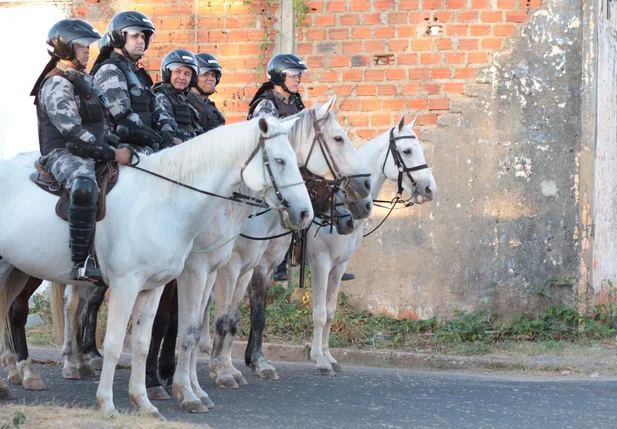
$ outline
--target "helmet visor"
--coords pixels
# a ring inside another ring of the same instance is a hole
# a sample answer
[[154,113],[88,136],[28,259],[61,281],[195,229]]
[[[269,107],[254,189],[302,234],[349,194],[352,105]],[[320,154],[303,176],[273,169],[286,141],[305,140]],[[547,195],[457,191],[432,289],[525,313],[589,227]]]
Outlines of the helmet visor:
[[152,29],[148,27],[136,26],[129,26],[122,29],[123,34],[124,33],[128,33],[130,35],[138,34],[139,33],[143,33],[145,37],[152,41],[155,39],[155,34],[156,34]]
[[86,47],[90,46],[93,43],[97,42],[100,38],[88,37],[83,37],[72,40],[71,44],[72,43],[73,45],[77,44]]
[[215,75],[220,75],[221,73],[221,72],[220,68],[216,67],[200,67],[199,70],[199,74],[202,75],[203,75],[209,72],[214,72]]
[[297,69],[294,68],[290,69],[286,69],[282,72],[287,76],[293,77],[300,76],[298,77],[303,78],[307,76],[306,70],[302,69]]

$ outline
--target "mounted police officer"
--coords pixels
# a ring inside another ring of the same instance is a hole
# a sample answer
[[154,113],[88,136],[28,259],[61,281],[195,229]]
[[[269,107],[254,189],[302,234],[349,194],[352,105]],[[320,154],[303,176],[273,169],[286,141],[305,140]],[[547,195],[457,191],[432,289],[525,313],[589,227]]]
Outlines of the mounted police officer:
[[145,14],[136,11],[120,12],[113,17],[108,27],[107,36],[109,40],[108,45],[102,48],[93,68],[94,85],[102,91],[109,101],[109,107],[115,132],[120,136],[123,142],[139,147],[147,153],[174,145],[174,136],[177,126],[174,120],[160,106],[152,89],[153,82],[145,69],[139,67],[137,63],[148,48],[149,44],[155,33],[155,27]]
[[95,162],[100,161],[116,161],[126,165],[132,157],[128,149],[116,149],[109,144],[105,102],[100,92],[93,87],[92,78],[84,71],[89,59],[89,46],[102,37],[87,21],[64,19],[55,24],[48,33],[47,44],[51,59],[39,77],[32,91],[37,109],[39,141],[42,156],[38,162],[45,168],[63,185],[70,190],[70,202],[68,213],[71,252],[74,265],[71,274],[71,280],[101,281],[103,277],[90,256],[90,248],[96,221],[98,190],[95,173]]
[[158,102],[168,115],[172,116],[178,125],[174,136],[182,141],[186,141],[204,132],[200,124],[200,115],[197,110],[189,101],[188,96],[192,88],[196,85],[199,72],[198,62],[193,53],[187,50],[179,49],[169,52],[163,59],[161,65],[161,74],[162,82],[157,84],[154,88]]
[[262,85],[250,103],[248,115],[249,119],[263,114],[268,115],[273,115],[281,118],[293,115],[302,111],[305,107],[298,92],[302,77],[306,73],[307,67],[300,57],[293,54],[280,54],[273,57],[269,62],[267,68],[267,73],[269,81]]
[[197,84],[188,95],[189,102],[197,109],[201,117],[200,123],[205,133],[206,132],[219,126],[224,125],[226,121],[224,116],[217,108],[214,102],[208,98],[216,91],[216,87],[220,81],[222,74],[222,69],[217,59],[212,55],[208,53],[195,54],[199,67],[199,74]]

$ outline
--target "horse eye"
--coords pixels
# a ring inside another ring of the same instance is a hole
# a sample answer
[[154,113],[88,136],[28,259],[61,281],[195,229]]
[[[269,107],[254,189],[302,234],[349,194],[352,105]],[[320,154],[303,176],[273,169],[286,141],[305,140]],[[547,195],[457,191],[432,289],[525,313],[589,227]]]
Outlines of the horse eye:
[[338,142],[343,142],[344,140],[345,139],[341,136],[336,136],[335,135],[334,140]]
[[279,164],[283,166],[285,166],[285,164],[286,164],[284,160],[280,158],[275,158],[275,161]]
[[406,155],[410,155],[412,154],[412,150],[410,149],[406,149],[402,152]]

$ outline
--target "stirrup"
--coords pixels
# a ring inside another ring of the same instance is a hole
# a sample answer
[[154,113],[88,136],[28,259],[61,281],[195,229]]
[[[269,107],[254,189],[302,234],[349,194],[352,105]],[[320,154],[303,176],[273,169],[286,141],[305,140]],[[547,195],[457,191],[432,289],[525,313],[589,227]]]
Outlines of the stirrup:
[[[74,266],[72,274],[72,280],[87,281],[92,283],[98,286],[106,286],[103,280],[101,271],[96,265],[95,260],[89,254],[85,261],[79,266]],[[94,276],[88,276],[87,272],[88,270],[88,262],[92,262],[93,267],[97,272]]]

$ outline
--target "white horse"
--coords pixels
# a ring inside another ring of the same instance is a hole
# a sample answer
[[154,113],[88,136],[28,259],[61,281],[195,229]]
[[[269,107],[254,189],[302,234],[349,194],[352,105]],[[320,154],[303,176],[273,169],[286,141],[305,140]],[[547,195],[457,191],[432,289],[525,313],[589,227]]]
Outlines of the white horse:
[[[95,244],[100,266],[110,290],[105,359],[96,397],[103,411],[115,414],[112,386],[115,369],[121,351],[129,317],[133,311],[132,368],[128,394],[140,411],[160,416],[158,411],[147,398],[145,386],[145,360],[148,350],[153,319],[162,290],[160,286],[179,276],[193,246],[194,239],[226,200],[193,191],[131,168],[123,167],[115,191],[107,197],[107,217],[98,223]],[[294,122],[283,123],[271,118],[259,119],[218,128],[185,143],[143,159],[139,167],[171,178],[187,185],[221,195],[227,195],[242,181],[256,193],[261,193],[269,206],[282,214],[288,228],[303,228],[312,218],[312,207],[296,163],[296,157],[286,136]],[[68,283],[71,266],[68,244],[68,227],[53,213],[57,197],[42,192],[27,179],[32,169],[0,160],[0,193],[3,197],[3,204],[0,208],[0,255],[22,272],[60,283]],[[0,311],[0,335],[4,334],[4,323],[8,309],[6,305]],[[44,249],[40,245],[41,240],[48,244]]]
[[[179,322],[179,352],[177,366],[173,379],[172,391],[177,399],[181,401],[183,410],[193,412],[207,412],[207,408],[200,406],[199,400],[207,407],[212,407],[213,403],[199,385],[196,366],[197,358],[196,343],[200,337],[194,334],[200,332],[206,305],[216,278],[216,272],[230,260],[236,237],[244,226],[252,229],[265,218],[271,226],[279,225],[277,213],[273,212],[248,220],[247,216],[256,209],[231,202],[221,207],[218,214],[212,218],[210,225],[195,238],[191,253],[185,262],[184,270],[178,278]],[[326,105],[313,109],[308,109],[292,118],[293,125],[288,136],[296,154],[298,164],[317,174],[333,180],[336,174],[358,177],[348,179],[346,188],[351,194],[361,196],[368,194],[370,187],[367,175],[361,176],[363,170],[351,143],[343,138],[344,133],[331,110],[337,97],[332,97]],[[151,399],[165,399],[165,392],[160,388],[149,389],[148,394]],[[78,309],[73,298],[67,302],[66,308]],[[67,332],[64,343],[73,339],[73,335]],[[74,329],[76,323],[66,323]],[[318,142],[316,138],[323,138],[323,142]],[[75,316],[66,319],[77,320]],[[240,192],[247,193],[245,188]]]
[[[313,318],[314,328],[310,357],[316,363],[319,374],[330,375],[342,369],[329,350],[329,336],[336,309],[340,282],[348,262],[360,245],[364,234],[363,227],[364,221],[358,221],[354,232],[348,235],[329,234],[320,230],[314,238],[315,231],[313,225],[309,231],[309,239],[307,243],[307,256],[311,271],[313,302]],[[373,139],[358,149],[359,155],[367,169],[371,172],[373,186],[371,195],[375,200],[381,191],[386,180],[396,181],[400,180],[403,190],[412,196],[416,204],[421,204],[432,200],[437,192],[437,186],[431,171],[426,165],[424,150],[413,129],[416,119],[406,127],[404,115],[395,128]],[[408,169],[409,175],[402,171],[400,167]],[[400,160],[404,165],[397,165],[396,159]]]

